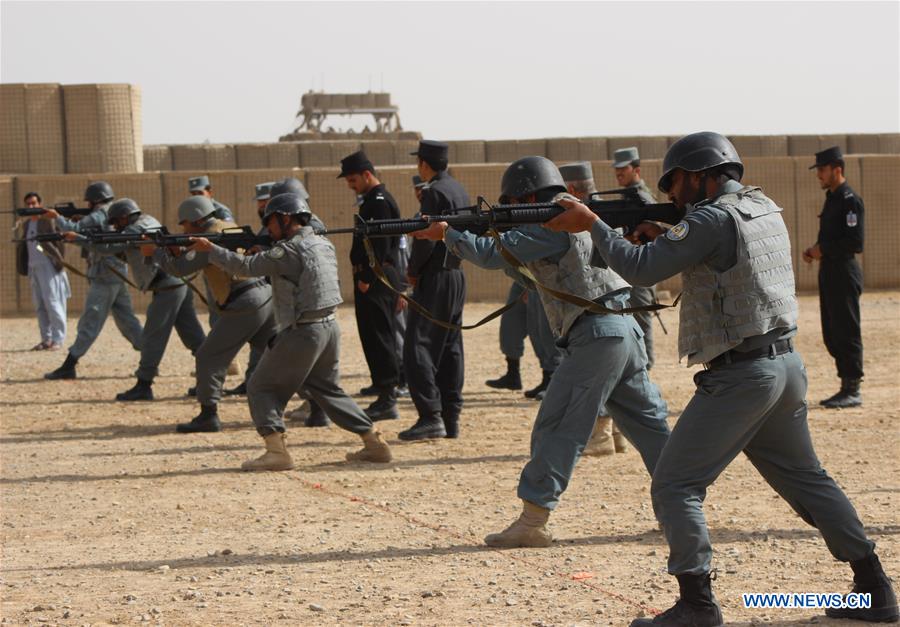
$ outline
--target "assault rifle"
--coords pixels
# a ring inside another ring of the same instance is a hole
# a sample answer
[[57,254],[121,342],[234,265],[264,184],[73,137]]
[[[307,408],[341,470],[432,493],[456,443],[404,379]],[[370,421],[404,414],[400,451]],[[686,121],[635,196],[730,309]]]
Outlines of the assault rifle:
[[[73,202],[57,203],[51,208],[62,216],[68,218],[79,217],[87,215],[91,213],[94,209],[76,207]],[[38,206],[37,208],[18,208],[1,212],[4,213],[13,213],[19,217],[41,216],[49,209]]]
[[[229,250],[248,249],[258,245],[270,247],[275,243],[270,235],[257,235],[250,226],[236,227],[222,232],[187,234],[171,234],[164,225],[158,228],[140,233],[126,233],[111,231],[91,231],[79,234],[81,241],[86,241],[92,244],[127,244],[132,246],[153,245],[160,247],[189,247],[192,243],[190,238],[205,238],[212,242]],[[14,240],[14,242],[31,241],[45,242],[64,240],[63,233],[62,232],[39,234],[30,238]]]
[[271,247],[275,243],[270,235],[257,235],[250,226],[233,227],[222,232],[210,233],[182,234],[171,234],[164,226],[157,230],[145,233],[146,237],[138,245],[153,244],[159,247],[189,247],[192,243],[191,238],[204,238],[217,245],[232,251],[239,249],[247,250],[257,246]]
[[[410,233],[425,229],[433,222],[445,222],[458,231],[466,230],[480,235],[492,229],[498,231],[529,224],[543,224],[564,212],[564,207],[552,202],[521,204],[490,204],[482,197],[478,197],[477,205],[459,209],[449,214],[429,216],[407,219],[365,220],[356,215],[354,226],[323,231],[320,235],[351,234],[367,237],[387,237]],[[672,225],[681,220],[682,212],[672,203],[644,204],[638,197],[636,190],[625,188],[594,193],[585,204],[607,224],[614,229],[621,229],[623,235],[628,235],[642,222],[648,221]],[[600,197],[609,194],[619,194],[621,198],[608,200]]]

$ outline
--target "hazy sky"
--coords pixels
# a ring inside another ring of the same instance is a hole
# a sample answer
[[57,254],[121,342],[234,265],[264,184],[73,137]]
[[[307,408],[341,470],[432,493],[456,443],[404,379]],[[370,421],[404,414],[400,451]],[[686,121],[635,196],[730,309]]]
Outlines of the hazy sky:
[[2,29],[0,73],[3,82],[136,83],[143,89],[144,143],[273,141],[292,129],[301,94],[312,87],[335,92],[391,91],[405,128],[443,139],[494,139],[563,136],[677,134],[704,129],[736,133],[900,132],[900,4],[893,2],[692,2],[313,3],[263,2],[0,2]]

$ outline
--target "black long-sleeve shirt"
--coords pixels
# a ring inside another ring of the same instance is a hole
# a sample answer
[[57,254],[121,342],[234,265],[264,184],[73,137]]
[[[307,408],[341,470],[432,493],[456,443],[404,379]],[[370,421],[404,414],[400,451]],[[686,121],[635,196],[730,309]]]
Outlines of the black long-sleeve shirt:
[[[379,184],[364,195],[359,210],[359,215],[365,220],[400,219],[399,207],[392,195],[388,192],[383,184]],[[376,278],[370,266],[362,236],[354,235],[350,255],[351,263],[354,267],[354,280],[372,284]],[[370,239],[376,259],[382,264],[386,263],[395,264],[399,245],[399,237],[374,238]]]
[[[445,171],[441,171],[434,176],[422,193],[421,210],[421,215],[443,215],[451,213],[456,210],[470,205],[469,196],[463,186]],[[445,266],[445,259],[450,267],[458,267],[459,260],[453,257],[446,259],[447,251],[443,242],[437,242],[421,239],[413,239],[407,273],[413,277],[418,277],[424,273],[437,271]]]
[[854,254],[863,252],[864,240],[864,205],[862,200],[845,181],[834,192],[828,191],[820,218],[820,225],[817,242],[825,259],[850,259]]

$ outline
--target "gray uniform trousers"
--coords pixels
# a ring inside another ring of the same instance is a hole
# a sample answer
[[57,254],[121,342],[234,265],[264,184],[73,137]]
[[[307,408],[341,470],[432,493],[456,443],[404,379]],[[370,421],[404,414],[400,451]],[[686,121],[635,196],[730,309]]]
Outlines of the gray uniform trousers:
[[254,351],[259,356],[264,352],[267,342],[275,335],[276,331],[271,301],[271,287],[267,284],[261,283],[256,287],[249,289],[228,305],[226,309],[217,311],[216,320],[205,340],[196,353],[197,399],[201,405],[217,404],[220,400],[228,366],[246,343],[251,344],[251,362],[254,368],[253,357]]
[[[633,314],[637,322],[644,334],[644,343],[648,359],[648,369],[652,367],[655,361],[653,343],[653,324],[654,312],[644,311],[642,312],[637,312]],[[655,286],[651,287],[632,286],[631,291],[631,295],[629,307],[633,307],[644,306],[656,303],[656,290]]]
[[[558,348],[539,296],[533,289],[529,294],[527,302],[520,302],[502,315],[499,330],[501,350],[506,358],[521,359],[524,353],[524,341],[527,335],[543,370],[553,372],[558,366],[562,356]],[[517,282],[512,282],[507,299],[507,304],[518,301],[526,288]]]
[[182,284],[172,289],[163,289],[154,292],[148,307],[141,340],[141,356],[139,366],[135,374],[139,380],[151,381],[158,375],[158,366],[162,359],[172,331],[173,326],[182,342],[194,355],[205,340],[205,334],[199,322],[193,303],[193,293],[186,285]]
[[248,383],[248,401],[252,418],[260,435],[265,436],[277,431],[284,432],[283,410],[293,394],[302,388],[324,411],[329,418],[342,428],[357,434],[367,433],[374,425],[363,411],[344,391],[339,384],[340,327],[332,315],[324,321],[297,325],[279,332],[263,355]]
[[505,357],[512,359],[521,359],[524,354],[524,341],[527,334],[527,314],[526,303],[518,302],[526,288],[519,283],[514,281],[510,287],[506,304],[517,302],[514,306],[502,314],[500,319],[499,340],[501,350]]
[[604,403],[624,435],[638,450],[649,473],[653,470],[668,438],[667,407],[657,387],[649,380],[641,331],[631,315],[612,315],[598,316],[586,314],[577,321],[560,344],[564,355],[550,382],[533,427],[531,439],[531,458],[522,471],[518,491],[520,498],[549,509],[555,508],[572,475],[576,463],[589,439],[597,416]]
[[530,290],[526,304],[527,320],[526,326],[529,339],[543,371],[554,373],[562,359],[562,354],[558,347],[539,295],[536,290]]
[[68,351],[73,357],[80,358],[87,352],[99,335],[109,314],[112,313],[115,324],[124,337],[129,341],[135,350],[141,350],[142,327],[140,322],[134,314],[131,299],[125,283],[119,279],[91,279],[86,297],[84,309],[78,322],[76,339]]
[[696,392],[680,416],[654,471],[651,492],[655,513],[664,529],[670,549],[668,569],[671,574],[701,574],[709,572],[712,550],[702,507],[707,488],[742,450],[764,478],[806,522],[819,530],[832,554],[841,561],[863,559],[873,550],[874,544],[868,540],[855,510],[843,492],[821,466],[814,450],[808,427],[806,402],[807,376],[801,359],[796,352],[713,367],[695,374]]

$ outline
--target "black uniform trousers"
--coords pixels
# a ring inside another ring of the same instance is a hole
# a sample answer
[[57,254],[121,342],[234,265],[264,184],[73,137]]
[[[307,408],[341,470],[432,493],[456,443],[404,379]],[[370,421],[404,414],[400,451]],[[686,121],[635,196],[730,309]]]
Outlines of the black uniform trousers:
[[[399,382],[399,367],[397,358],[395,309],[397,296],[379,281],[375,279],[364,294],[355,285],[354,294],[356,321],[361,342],[372,380],[372,384],[380,390],[386,390],[397,386]],[[390,266],[384,266],[384,273],[395,286],[398,282],[395,269]]]
[[[463,404],[462,391],[464,380],[464,359],[462,335],[461,331],[450,330],[430,322],[413,309],[410,309],[404,342],[403,361],[410,394],[420,417],[441,415],[445,421],[458,419]],[[418,279],[413,298],[432,313],[436,319],[447,321],[458,325],[462,323],[462,315],[466,292],[465,273],[457,269],[424,272]]]
[[859,301],[863,286],[862,270],[855,258],[823,258],[820,263],[818,279],[821,321],[824,342],[829,353],[835,360],[839,378],[859,379],[863,377],[863,348],[861,336],[860,308]]

